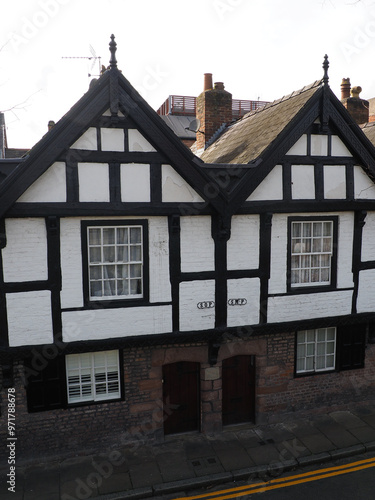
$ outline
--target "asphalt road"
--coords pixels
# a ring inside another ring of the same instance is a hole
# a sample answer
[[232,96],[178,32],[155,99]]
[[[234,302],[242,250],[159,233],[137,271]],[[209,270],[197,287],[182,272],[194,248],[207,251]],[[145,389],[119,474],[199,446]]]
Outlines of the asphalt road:
[[250,484],[243,483],[240,485],[232,483],[215,489],[191,493],[184,493],[163,497],[163,500],[228,500],[232,499],[245,500],[318,500],[372,500],[375,496],[375,457],[373,453],[334,463],[328,463],[318,467],[300,470],[270,480],[266,482],[255,481]]

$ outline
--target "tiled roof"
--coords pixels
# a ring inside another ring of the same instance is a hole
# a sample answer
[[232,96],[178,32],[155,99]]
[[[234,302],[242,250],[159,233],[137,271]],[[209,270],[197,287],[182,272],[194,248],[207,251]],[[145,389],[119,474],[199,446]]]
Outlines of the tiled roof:
[[249,113],[229,127],[216,141],[203,152],[201,159],[207,163],[224,163],[243,164],[251,162],[260,156],[265,149],[271,144],[317,91],[322,86],[322,81],[320,80],[271,103],[255,111]]

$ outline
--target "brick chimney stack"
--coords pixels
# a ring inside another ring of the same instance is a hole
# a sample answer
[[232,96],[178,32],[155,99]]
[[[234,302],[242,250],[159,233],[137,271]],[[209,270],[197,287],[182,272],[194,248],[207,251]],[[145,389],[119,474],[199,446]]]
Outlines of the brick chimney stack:
[[358,86],[350,88],[350,78],[343,78],[341,85],[341,101],[344,106],[358,125],[363,124],[369,122],[369,101],[360,98],[359,95],[362,90],[362,88]]
[[204,91],[197,97],[196,104],[196,116],[200,121],[200,132],[197,133],[197,140],[196,147],[197,151],[204,150],[206,144],[223,124],[231,123],[232,119],[232,94],[226,91],[222,82],[215,83],[212,87],[212,74],[206,73],[204,76]]

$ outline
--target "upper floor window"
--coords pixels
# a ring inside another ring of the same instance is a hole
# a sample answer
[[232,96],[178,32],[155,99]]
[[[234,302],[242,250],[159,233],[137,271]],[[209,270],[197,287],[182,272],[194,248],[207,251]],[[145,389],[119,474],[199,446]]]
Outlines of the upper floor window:
[[314,220],[307,219],[303,220],[292,220],[290,228],[290,287],[293,288],[311,286],[325,286],[334,284],[333,274],[334,272],[333,261],[335,242],[335,228],[334,219],[328,220]]
[[104,225],[99,222],[93,224],[89,222],[84,223],[84,240],[87,246],[87,267],[84,271],[87,277],[86,292],[90,301],[114,299],[134,299],[145,298],[145,255],[146,223],[135,221],[128,224],[121,224],[117,225],[110,221]]

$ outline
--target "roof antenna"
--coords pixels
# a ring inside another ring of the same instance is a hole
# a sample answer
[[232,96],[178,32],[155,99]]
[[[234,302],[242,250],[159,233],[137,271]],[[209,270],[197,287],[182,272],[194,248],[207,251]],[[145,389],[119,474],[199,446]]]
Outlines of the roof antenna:
[[324,71],[323,81],[324,85],[328,85],[329,78],[328,76],[328,72],[329,64],[328,57],[327,53],[324,57],[323,67]]
[[110,63],[110,68],[117,68],[117,61],[115,55],[117,49],[117,45],[115,41],[115,37],[112,33],[111,37],[111,41],[109,44],[111,54]]

